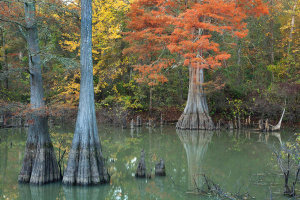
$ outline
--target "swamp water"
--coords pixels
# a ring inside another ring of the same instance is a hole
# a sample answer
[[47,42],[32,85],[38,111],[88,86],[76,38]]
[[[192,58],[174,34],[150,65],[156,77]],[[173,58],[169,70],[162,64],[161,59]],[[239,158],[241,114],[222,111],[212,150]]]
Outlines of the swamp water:
[[[248,130],[236,131],[179,131],[171,126],[165,126],[152,129],[143,127],[138,129],[124,129],[100,125],[99,133],[111,178],[111,184],[87,187],[63,186],[59,183],[38,186],[25,184],[18,184],[17,177],[21,167],[27,134],[27,129],[23,128],[0,129],[0,199],[65,199],[69,200],[76,199],[98,200],[104,199],[214,199],[212,198],[193,194],[196,185],[200,187],[204,182],[199,174],[204,174],[222,187],[226,192],[246,192],[260,200],[269,199],[270,188],[273,194],[273,199],[289,199],[282,196],[283,186],[283,179],[276,166],[276,160],[272,154],[272,145],[277,145],[291,139],[293,132],[285,131],[265,134]],[[154,174],[154,167],[161,157],[165,160],[167,177],[153,177],[149,179],[136,179],[134,176],[142,148],[146,153],[146,165],[148,173]],[[73,135],[73,126],[61,128],[57,126],[49,129],[58,156],[58,147],[67,151],[71,144]],[[67,154],[63,160],[66,165]]]

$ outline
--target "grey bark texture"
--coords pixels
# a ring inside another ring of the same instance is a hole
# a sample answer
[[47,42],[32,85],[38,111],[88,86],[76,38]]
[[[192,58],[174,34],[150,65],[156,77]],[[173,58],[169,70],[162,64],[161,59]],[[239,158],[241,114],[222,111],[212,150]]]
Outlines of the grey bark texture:
[[190,67],[189,70],[189,78],[190,76],[189,85],[189,89],[187,102],[183,113],[179,119],[176,125],[176,129],[203,130],[210,130],[214,129],[214,125],[212,120],[209,114],[206,98],[204,91],[203,85],[204,81],[203,69]]
[[143,149],[141,152],[141,157],[139,162],[138,165],[135,176],[137,177],[144,178],[146,177],[146,170],[145,157],[145,153]]
[[29,65],[31,89],[31,109],[33,109],[30,118],[31,122],[29,126],[28,134],[24,158],[22,168],[18,178],[18,182],[26,183],[43,184],[56,181],[60,179],[58,167],[55,155],[49,134],[47,120],[44,110],[44,92],[42,83],[41,64],[39,52],[40,53],[38,36],[38,32],[36,24],[35,11],[35,2],[29,2],[24,4],[25,8],[25,18],[27,29],[27,40],[29,55]]
[[164,159],[160,159],[160,160],[155,166],[155,175],[160,176],[166,176],[165,164],[163,160]]
[[75,131],[66,169],[64,173],[63,180],[63,184],[89,185],[109,182],[110,177],[104,165],[104,160],[101,147],[96,120],[94,100],[93,74],[92,51],[92,0],[81,0],[81,52],[80,58],[81,68],[81,76],[80,91],[79,108],[77,116]]
[[137,116],[136,123],[137,128],[138,127],[142,126],[142,120],[140,116]]

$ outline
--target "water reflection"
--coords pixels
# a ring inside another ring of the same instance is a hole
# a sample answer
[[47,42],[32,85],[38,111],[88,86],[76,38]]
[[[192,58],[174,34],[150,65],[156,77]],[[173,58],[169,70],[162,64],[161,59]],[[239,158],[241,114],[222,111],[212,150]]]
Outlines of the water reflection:
[[283,144],[281,138],[281,134],[278,132],[270,132],[272,133],[267,132],[265,133],[259,133],[259,135],[258,142],[262,142],[266,144],[270,143],[269,142],[270,135],[271,136],[275,138],[278,139],[278,140],[281,146]]
[[36,185],[24,184],[20,184],[18,185],[19,195],[19,199],[41,200],[55,200],[59,198],[61,194],[60,193],[61,188],[60,184],[56,183],[58,184],[49,184],[41,186]]
[[213,135],[213,132],[209,131],[204,131],[198,130],[200,131],[182,130],[177,130],[176,132],[180,139],[185,149],[188,163],[188,189],[190,190],[194,190],[196,185],[200,188],[203,184],[203,182],[201,178],[203,158],[207,151],[208,145],[210,142]]
[[[21,185],[17,184],[17,176],[20,170],[26,142],[26,129],[0,129],[0,199],[85,199],[89,200],[100,199],[204,199],[196,195],[187,194],[186,192],[195,188],[194,179],[200,187],[202,182],[198,174],[205,173],[210,178],[222,186],[228,191],[234,192],[237,186],[246,185],[247,191],[258,199],[264,199],[265,195],[269,190],[269,186],[251,184],[250,180],[253,174],[259,174],[263,172],[269,173],[276,162],[271,160],[272,154],[269,145],[283,143],[292,136],[293,132],[282,131],[281,133],[277,132],[264,133],[251,130],[222,130],[214,132],[202,131],[181,131],[169,126],[150,128],[144,127],[124,130],[109,126],[99,129],[104,152],[108,159],[108,167],[112,175],[111,184],[92,187],[66,187],[59,184],[52,184],[43,186]],[[136,179],[134,175],[141,149],[145,149],[147,153],[146,159],[148,172],[152,169],[161,157],[165,160],[167,177],[155,177],[151,179]],[[70,144],[73,136],[73,127],[65,128],[54,127],[50,131],[54,141],[62,137]],[[280,189],[279,178],[274,183],[279,184],[272,189]]]
[[0,138],[1,140],[2,145],[0,146],[4,146],[4,148],[0,148],[0,154],[1,158],[0,167],[0,198],[3,197],[4,194],[3,193],[2,188],[4,188],[6,177],[7,162],[8,158],[8,142],[7,135],[7,131],[6,129],[6,134],[4,134],[4,137]]
[[65,197],[65,199],[69,200],[98,200],[105,199],[105,198],[107,195],[107,190],[104,189],[107,188],[103,185],[99,186],[100,185],[97,185],[93,186],[84,187],[78,186],[63,186],[63,190]]

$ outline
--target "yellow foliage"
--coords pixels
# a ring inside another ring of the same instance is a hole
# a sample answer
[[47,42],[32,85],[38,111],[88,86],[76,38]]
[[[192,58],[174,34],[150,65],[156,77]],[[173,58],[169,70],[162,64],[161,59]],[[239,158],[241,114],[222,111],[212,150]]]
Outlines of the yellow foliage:
[[[93,55],[93,60],[97,62],[93,70],[94,76],[98,78],[97,84],[95,86],[95,92],[98,93],[104,88],[108,86],[108,80],[112,80],[115,79],[124,73],[129,62],[129,58],[122,56],[122,49],[121,40],[123,28],[125,27],[125,19],[130,7],[130,1],[126,2],[122,0],[95,0],[93,3],[92,39],[93,47],[92,51]],[[71,81],[69,77],[64,78],[70,83],[63,87],[64,92],[60,94],[66,99],[67,103],[74,103],[78,102],[80,85],[74,81],[77,78],[81,79],[77,71]],[[78,56],[80,53],[80,33],[70,32],[62,35],[67,39],[59,42],[63,49],[72,52],[77,52]]]

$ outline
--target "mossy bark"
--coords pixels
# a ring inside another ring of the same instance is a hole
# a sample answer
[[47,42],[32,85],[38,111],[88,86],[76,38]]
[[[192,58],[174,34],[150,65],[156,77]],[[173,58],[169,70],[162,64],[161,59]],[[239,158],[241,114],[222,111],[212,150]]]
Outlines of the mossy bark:
[[48,129],[47,118],[44,111],[45,104],[44,103],[44,93],[42,79],[40,54],[38,34],[35,13],[35,2],[27,2],[24,4],[25,8],[25,18],[27,30],[27,39],[29,58],[29,66],[31,89],[31,94],[30,98],[32,111],[28,133],[24,158],[22,168],[18,178],[19,182],[26,183],[43,184],[59,180],[59,171],[52,144],[50,138]]
[[179,119],[176,125],[177,130],[178,129],[201,130],[210,130],[214,129],[214,125],[212,120],[209,114],[206,98],[203,87],[204,79],[203,73],[203,69],[196,68],[190,67],[189,70],[189,78],[190,76],[189,85],[189,91],[186,106],[183,113]]
[[18,177],[18,181],[22,183],[44,184],[46,183],[58,181],[60,179],[58,167],[55,155],[48,131],[47,120],[46,118],[40,116],[36,116],[32,119],[34,124],[30,124],[29,128],[28,135],[23,163],[21,171]]

